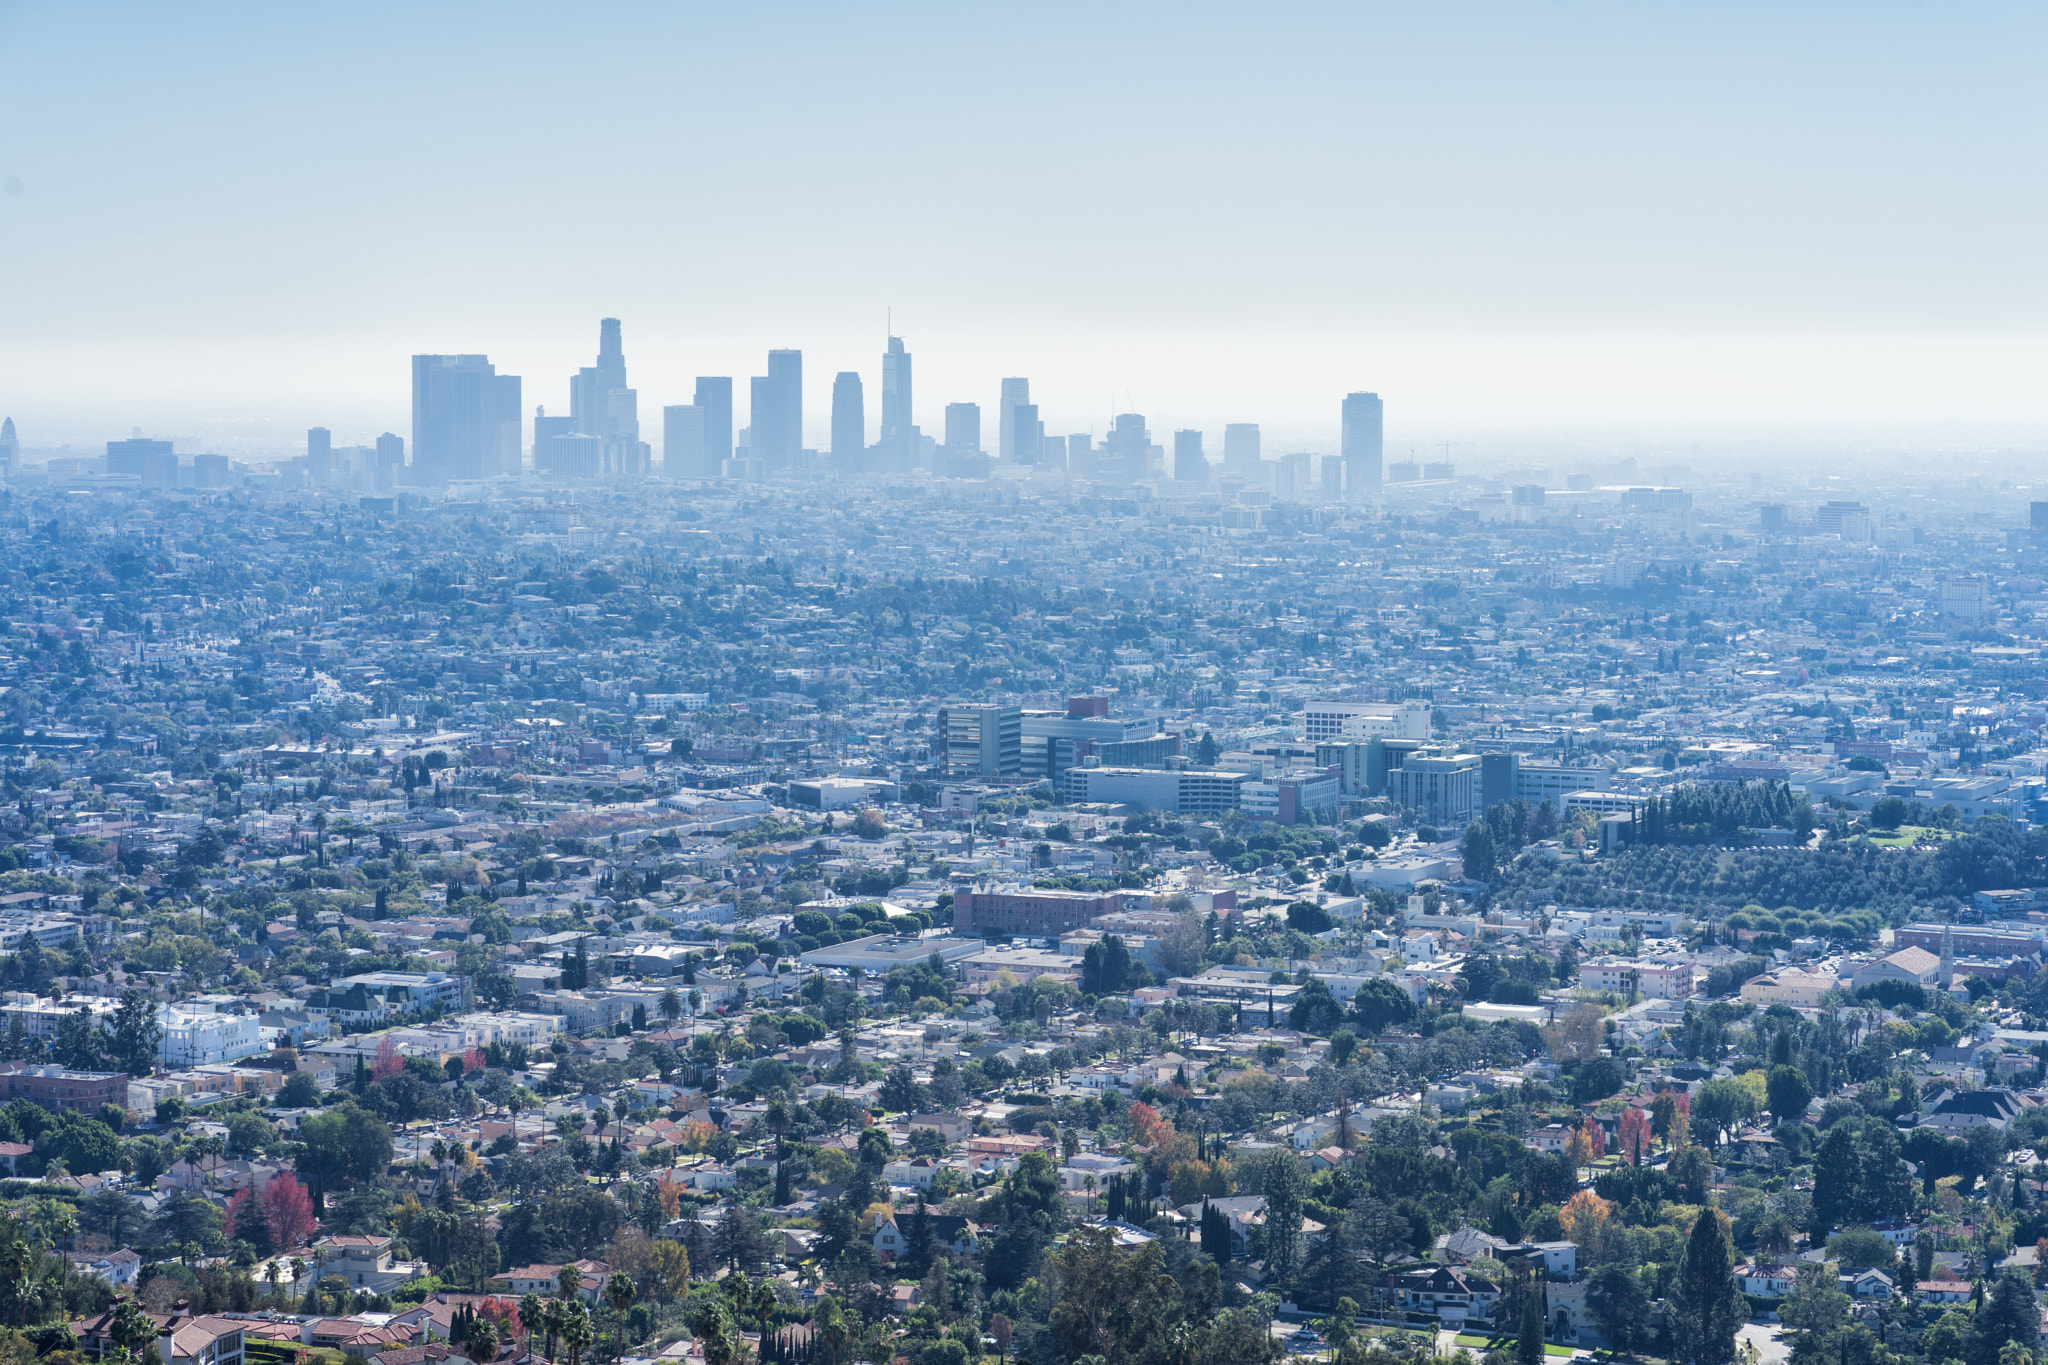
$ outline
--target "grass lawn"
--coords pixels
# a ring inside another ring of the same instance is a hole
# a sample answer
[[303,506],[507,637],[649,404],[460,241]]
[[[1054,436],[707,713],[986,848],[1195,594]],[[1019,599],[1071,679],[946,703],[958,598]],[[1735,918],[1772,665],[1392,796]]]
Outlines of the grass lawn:
[[1901,825],[1894,833],[1881,835],[1874,833],[1868,835],[1872,843],[1888,847],[1911,847],[1921,835],[1928,834],[1939,840],[1955,837],[1957,832],[1933,828]]
[[[1485,1350],[1497,1347],[1503,1351],[1512,1352],[1517,1340],[1510,1336],[1491,1338],[1470,1334],[1460,1334],[1454,1339],[1456,1346]],[[1546,1343],[1543,1348],[1546,1356],[1569,1358],[1575,1354],[1574,1348]]]

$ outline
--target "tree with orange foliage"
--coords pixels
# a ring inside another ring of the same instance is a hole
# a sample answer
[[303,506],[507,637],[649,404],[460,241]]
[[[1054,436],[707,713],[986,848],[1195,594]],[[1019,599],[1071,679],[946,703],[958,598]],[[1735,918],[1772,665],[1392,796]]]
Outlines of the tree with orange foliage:
[[668,1220],[673,1220],[679,1216],[682,1183],[672,1178],[672,1172],[664,1171],[656,1181],[656,1195],[665,1216]]
[[1590,1264],[1597,1259],[1608,1238],[1612,1216],[1612,1204],[1590,1190],[1582,1190],[1572,1196],[1559,1211],[1559,1219],[1566,1237],[1580,1248],[1581,1261]]
[[1583,1131],[1589,1151],[1589,1159],[1597,1159],[1606,1155],[1606,1135],[1604,1129],[1595,1118],[1588,1116],[1583,1123]]
[[1143,1146],[1157,1146],[1176,1132],[1170,1121],[1162,1118],[1151,1106],[1143,1102],[1132,1102],[1126,1110],[1126,1123],[1134,1137]]

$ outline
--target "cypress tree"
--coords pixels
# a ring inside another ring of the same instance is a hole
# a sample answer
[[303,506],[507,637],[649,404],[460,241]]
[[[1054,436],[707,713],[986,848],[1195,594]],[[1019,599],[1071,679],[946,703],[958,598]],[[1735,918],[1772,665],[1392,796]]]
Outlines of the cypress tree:
[[1517,1365],[1543,1365],[1544,1312],[1541,1286],[1532,1281],[1525,1287],[1515,1354]]
[[1749,1307],[1732,1272],[1733,1254],[1725,1217],[1710,1208],[1700,1211],[1683,1249],[1667,1304],[1672,1342],[1672,1365],[1730,1365],[1735,1357],[1736,1333],[1747,1318]]

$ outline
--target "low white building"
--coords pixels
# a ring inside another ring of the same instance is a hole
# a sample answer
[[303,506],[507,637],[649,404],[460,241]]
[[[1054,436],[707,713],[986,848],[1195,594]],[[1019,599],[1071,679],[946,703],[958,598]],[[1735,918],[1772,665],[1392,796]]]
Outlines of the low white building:
[[1650,999],[1679,999],[1693,996],[1695,988],[1693,967],[1688,963],[1667,963],[1648,961],[1605,960],[1581,963],[1580,982],[1586,989],[1626,995],[1635,991]]
[[159,1055],[167,1067],[183,1067],[231,1062],[265,1051],[258,1018],[254,1015],[193,1011],[166,1004],[158,1009],[158,1022],[164,1032]]

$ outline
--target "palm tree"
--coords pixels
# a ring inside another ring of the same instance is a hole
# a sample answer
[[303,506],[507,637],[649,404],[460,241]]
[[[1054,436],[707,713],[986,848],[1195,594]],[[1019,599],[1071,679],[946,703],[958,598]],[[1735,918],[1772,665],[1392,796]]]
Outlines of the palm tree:
[[561,1334],[563,1343],[569,1349],[570,1365],[579,1365],[583,1351],[596,1340],[596,1332],[586,1308],[580,1299],[565,1305]]
[[10,1220],[0,1225],[0,1275],[11,1288],[17,1307],[17,1327],[25,1323],[26,1304],[32,1283],[31,1272],[35,1259],[34,1253],[14,1222]]
[[782,1099],[776,1099],[768,1106],[763,1117],[764,1125],[776,1138],[776,1162],[779,1167],[784,1157],[784,1137],[793,1125],[790,1109]]
[[489,1362],[495,1360],[499,1346],[496,1324],[488,1317],[480,1317],[468,1330],[465,1352],[473,1362]]
[[556,1338],[560,1334],[565,1320],[563,1301],[554,1297],[542,1302],[541,1311],[546,1341],[546,1354],[550,1360],[554,1359]]
[[737,1334],[724,1307],[713,1299],[707,1299],[694,1315],[689,1325],[692,1331],[702,1344],[706,1365],[732,1365],[738,1350]]
[[659,1007],[662,1014],[672,1025],[678,1020],[682,1012],[682,1002],[678,991],[672,986],[665,990],[660,998]]
[[546,1325],[543,1303],[537,1294],[529,1292],[522,1297],[517,1310],[518,1322],[530,1338],[535,1334],[542,1331]]
[[841,1354],[853,1339],[853,1333],[838,1302],[834,1299],[826,1298],[816,1319],[818,1338],[828,1352],[833,1365],[838,1365]]
[[632,1278],[623,1271],[614,1271],[606,1282],[605,1297],[619,1319],[618,1330],[617,1355],[623,1356],[624,1338],[624,1314],[637,1297],[638,1289]]

